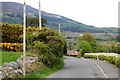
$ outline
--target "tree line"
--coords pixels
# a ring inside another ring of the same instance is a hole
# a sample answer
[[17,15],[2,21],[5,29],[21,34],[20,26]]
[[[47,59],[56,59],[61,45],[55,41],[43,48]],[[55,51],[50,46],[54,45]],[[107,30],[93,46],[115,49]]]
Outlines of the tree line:
[[112,53],[116,53],[120,54],[120,46],[117,41],[112,40],[110,41],[98,42],[94,37],[94,36],[89,33],[83,33],[83,35],[78,38],[79,47],[78,51],[82,54],[82,56],[86,53],[94,53],[99,52]]

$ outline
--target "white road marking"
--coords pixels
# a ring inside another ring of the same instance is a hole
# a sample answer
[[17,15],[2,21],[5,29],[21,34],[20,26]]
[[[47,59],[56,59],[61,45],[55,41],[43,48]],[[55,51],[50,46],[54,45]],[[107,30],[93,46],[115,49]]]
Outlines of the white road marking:
[[97,63],[93,62],[100,70],[107,79],[108,77],[102,69]]

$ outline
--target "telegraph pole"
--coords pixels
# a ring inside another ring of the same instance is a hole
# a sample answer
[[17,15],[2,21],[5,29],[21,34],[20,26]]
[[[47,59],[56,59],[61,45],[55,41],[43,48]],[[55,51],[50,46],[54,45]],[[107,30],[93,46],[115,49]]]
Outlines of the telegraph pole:
[[24,6],[23,13],[23,18],[24,16],[23,21],[23,76],[27,75],[26,74],[26,1],[24,0],[23,8]]
[[39,28],[41,31],[41,5],[40,2],[42,1],[39,0]]
[[59,34],[61,32],[60,29],[61,25],[59,23]]

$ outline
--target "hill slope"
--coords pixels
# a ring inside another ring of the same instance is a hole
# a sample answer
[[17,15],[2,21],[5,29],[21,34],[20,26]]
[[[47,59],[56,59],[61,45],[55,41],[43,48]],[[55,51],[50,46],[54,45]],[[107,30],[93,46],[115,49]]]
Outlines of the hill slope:
[[[116,27],[114,31],[110,28],[109,28],[110,30],[105,29],[101,28],[97,28],[93,26],[91,26],[75,21],[59,15],[47,13],[43,11],[42,12],[42,18],[44,18],[48,21],[47,22],[46,26],[54,29],[58,29],[58,24],[61,24],[61,31],[65,31],[78,32],[117,32],[116,29],[117,31]],[[0,2],[0,6],[2,3],[2,10],[0,10],[0,17],[3,22],[14,23],[22,24],[23,14],[23,5],[19,3],[11,2]],[[27,17],[38,17],[38,10],[27,5]]]

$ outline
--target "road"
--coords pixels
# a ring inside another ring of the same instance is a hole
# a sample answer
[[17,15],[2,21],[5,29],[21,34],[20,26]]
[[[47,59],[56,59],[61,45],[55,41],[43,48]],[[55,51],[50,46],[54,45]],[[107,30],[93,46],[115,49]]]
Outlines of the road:
[[65,65],[64,68],[48,77],[49,78],[118,78],[118,68],[115,66],[105,61],[99,61],[91,59],[80,58],[66,57],[65,61]]

